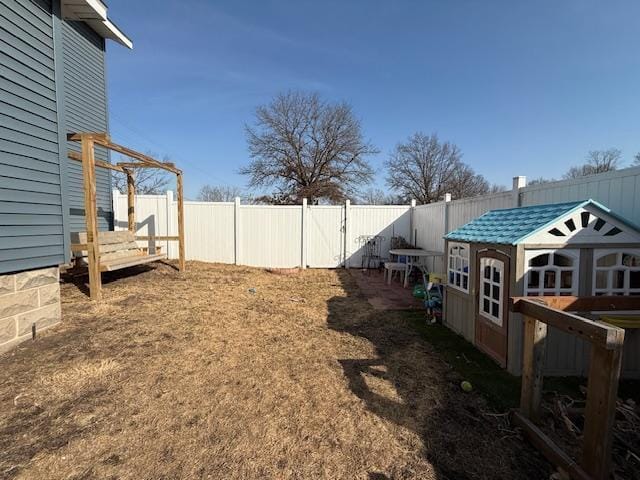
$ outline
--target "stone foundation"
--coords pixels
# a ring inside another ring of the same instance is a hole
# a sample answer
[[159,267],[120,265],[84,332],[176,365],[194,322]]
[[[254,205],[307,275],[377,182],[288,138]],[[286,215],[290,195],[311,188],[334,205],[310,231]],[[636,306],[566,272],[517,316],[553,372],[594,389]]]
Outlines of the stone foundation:
[[58,266],[43,269],[0,275],[0,353],[5,352],[21,342],[32,338],[32,325],[36,325],[36,333],[60,322],[61,318],[59,275]]

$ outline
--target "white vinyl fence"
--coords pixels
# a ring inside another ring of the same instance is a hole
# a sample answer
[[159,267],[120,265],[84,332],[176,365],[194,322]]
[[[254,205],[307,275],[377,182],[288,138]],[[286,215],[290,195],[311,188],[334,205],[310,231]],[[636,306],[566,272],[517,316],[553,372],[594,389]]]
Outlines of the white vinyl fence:
[[[361,265],[361,246],[364,238],[375,235],[383,237],[383,252],[388,251],[391,237],[402,236],[408,239],[411,231],[411,206],[351,206],[348,201],[344,206],[312,206],[307,204],[291,206],[244,205],[237,202],[185,202],[185,252],[187,260],[195,260],[266,267],[285,268],[301,266],[313,268],[330,268]],[[140,236],[177,236],[177,204],[171,191],[165,195],[137,195],[135,199],[136,234]],[[113,191],[115,230],[128,228],[126,195]],[[156,241],[168,254],[169,258],[178,258],[177,241]],[[148,242],[139,242],[142,247]]]
[[[185,202],[185,238],[187,259],[268,267],[284,267],[307,266],[313,268],[357,267],[361,265],[362,237],[377,235],[384,237],[383,254],[388,251],[390,239],[395,236],[401,236],[422,248],[442,252],[444,248],[444,234],[493,209],[594,199],[635,223],[640,225],[640,166],[578,179],[526,186],[524,177],[515,177],[513,190],[468,199],[451,200],[448,195],[445,201],[419,206],[378,206],[345,204],[340,206],[280,206],[242,205],[239,201],[227,203]],[[135,205],[139,236],[172,236],[177,234],[177,207],[172,192],[159,196],[137,195]],[[116,229],[127,229],[127,198],[114,190],[114,223]],[[170,258],[177,258],[177,242],[157,242],[164,246]],[[442,271],[443,264],[436,265]]]

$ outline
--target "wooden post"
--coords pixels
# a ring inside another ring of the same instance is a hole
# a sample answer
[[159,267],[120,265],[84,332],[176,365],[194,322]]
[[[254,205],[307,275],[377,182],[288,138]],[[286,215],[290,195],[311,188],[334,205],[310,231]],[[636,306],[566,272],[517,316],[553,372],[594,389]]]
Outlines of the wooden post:
[[543,371],[547,330],[546,324],[532,317],[524,316],[524,336],[523,355],[522,378],[520,406],[523,415],[535,421],[539,420],[540,414],[540,407],[543,385]]
[[[174,218],[172,214],[173,200],[173,190],[167,190],[166,195],[166,203],[165,207],[166,211],[166,217],[167,221],[166,226],[166,230],[167,236],[171,236],[175,230],[173,227],[174,222]],[[171,241],[167,240],[165,245],[166,251],[168,258],[174,257],[172,248],[173,244]],[[176,235],[175,240],[180,240]]]
[[128,223],[128,227],[129,231],[135,233],[136,229],[135,210],[135,183],[133,173],[129,170],[126,171],[127,179],[127,187]]
[[185,268],[185,256],[184,233],[184,205],[183,182],[182,173],[177,173],[177,182],[178,210],[178,225],[179,247],[179,270],[184,272]]
[[585,412],[585,424],[583,450],[582,466],[594,479],[601,480],[609,479],[611,452],[615,419],[618,383],[622,364],[622,341],[618,348],[608,349],[600,345],[591,345],[590,367],[588,381],[587,400]]
[[92,300],[101,300],[101,279],[99,253],[100,248],[99,244],[97,222],[96,185],[95,175],[94,148],[93,138],[88,135],[81,136],[82,159],[85,212],[85,218],[87,234],[87,250],[90,296]]

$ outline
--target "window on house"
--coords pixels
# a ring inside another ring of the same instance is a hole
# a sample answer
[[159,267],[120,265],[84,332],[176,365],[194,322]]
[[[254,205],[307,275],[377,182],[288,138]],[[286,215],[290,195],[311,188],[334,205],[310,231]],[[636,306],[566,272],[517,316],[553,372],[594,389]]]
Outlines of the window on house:
[[482,273],[480,281],[479,307],[479,311],[481,315],[499,326],[503,326],[503,301],[504,279],[504,262],[493,258],[482,257],[480,260],[480,270]]
[[449,244],[448,261],[448,284],[455,288],[468,293],[469,289],[469,244],[451,243]]
[[564,250],[560,251],[546,250],[528,250],[525,254],[525,296],[539,296],[578,295],[578,272],[579,250]]
[[607,250],[596,250],[594,253],[594,272],[593,289],[594,295],[640,295],[640,250],[623,250],[619,251]]

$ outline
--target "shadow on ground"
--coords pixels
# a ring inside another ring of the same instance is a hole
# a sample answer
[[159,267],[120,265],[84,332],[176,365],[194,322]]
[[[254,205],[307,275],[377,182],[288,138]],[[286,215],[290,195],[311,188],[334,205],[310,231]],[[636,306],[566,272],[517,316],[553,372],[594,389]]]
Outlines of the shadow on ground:
[[[433,464],[438,479],[531,479],[548,478],[551,471],[549,466],[540,455],[509,428],[504,418],[492,411],[480,395],[463,393],[459,386],[461,379],[441,358],[410,324],[405,312],[383,312],[363,307],[363,303],[350,301],[349,296],[362,295],[352,276],[341,270],[339,277],[348,296],[332,298],[329,302],[328,324],[331,329],[367,339],[374,345],[376,355],[372,358],[345,358],[339,360],[351,391],[365,403],[369,411],[386,420],[417,433],[422,440],[424,456]],[[371,472],[370,479],[388,478],[382,472]]]
[[[159,265],[175,271],[179,270],[176,265],[168,261],[159,261],[152,265],[148,264],[140,265],[110,272],[105,272],[101,274],[102,285],[106,285],[119,280],[130,278],[142,273],[154,271],[153,270]],[[64,283],[74,284],[85,296],[90,296],[89,283],[89,277],[87,272],[71,274],[64,274],[61,278]]]

